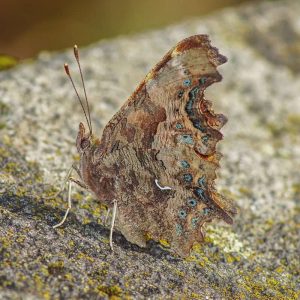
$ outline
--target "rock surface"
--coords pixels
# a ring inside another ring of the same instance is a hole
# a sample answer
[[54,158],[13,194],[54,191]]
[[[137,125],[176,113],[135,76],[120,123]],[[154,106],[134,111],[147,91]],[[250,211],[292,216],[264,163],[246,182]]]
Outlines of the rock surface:
[[89,194],[76,189],[73,195],[73,209],[64,227],[55,230],[51,227],[60,220],[65,210],[66,202],[61,196],[50,199],[45,199],[56,191],[76,155],[75,140],[79,121],[84,120],[81,111],[62,69],[63,62],[68,62],[74,73],[75,81],[79,82],[71,50],[58,54],[43,53],[34,61],[30,61],[0,74],[0,299],[7,299],[172,299],[298,299],[300,287],[299,279],[300,267],[300,99],[300,45],[300,1],[270,1],[226,10],[205,18],[192,20],[160,30],[98,43],[81,50],[81,56],[91,108],[94,126],[100,135],[103,127],[156,62],[178,41],[187,36],[198,33],[208,33],[213,43],[230,61],[219,69],[225,79],[209,88],[209,99],[213,100],[215,111],[228,115],[229,121],[223,130],[224,138],[218,147],[224,155],[219,173],[218,188],[235,200],[240,210],[232,228],[220,223],[208,225],[206,242],[195,246],[191,256],[186,261],[173,256],[161,246],[150,242],[146,250],[129,243],[118,233],[114,234],[115,252],[111,253],[108,243],[108,230],[103,224],[105,209]]

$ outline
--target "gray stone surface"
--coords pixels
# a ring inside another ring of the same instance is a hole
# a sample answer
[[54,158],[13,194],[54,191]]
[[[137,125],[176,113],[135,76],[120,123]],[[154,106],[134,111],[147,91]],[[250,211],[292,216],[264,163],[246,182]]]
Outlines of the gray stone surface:
[[195,246],[189,259],[183,260],[171,255],[159,245],[151,242],[146,250],[129,243],[117,232],[114,237],[115,252],[111,254],[108,243],[108,230],[103,225],[104,208],[90,195],[78,189],[73,192],[74,206],[65,226],[57,231],[50,227],[59,220],[65,211],[66,201],[61,197],[50,199],[42,198],[52,194],[62,181],[76,154],[74,143],[79,121],[84,120],[81,111],[62,69],[63,62],[68,62],[76,80],[79,80],[71,50],[55,54],[44,52],[37,59],[0,73],[0,244],[0,299],[11,299],[166,299],[299,299],[300,179],[300,43],[300,1],[272,1],[228,9],[202,19],[195,19],[160,30],[98,43],[81,50],[81,55],[92,112],[93,123],[100,135],[102,128],[152,67],[170,47],[183,38],[196,33],[209,33],[213,43],[230,61],[219,69],[224,78],[222,82],[211,87],[208,92],[216,111],[225,113],[230,120],[223,130],[225,138],[218,147],[224,155],[219,173],[218,188],[235,199],[240,211],[232,228],[221,223],[208,226],[205,243]]

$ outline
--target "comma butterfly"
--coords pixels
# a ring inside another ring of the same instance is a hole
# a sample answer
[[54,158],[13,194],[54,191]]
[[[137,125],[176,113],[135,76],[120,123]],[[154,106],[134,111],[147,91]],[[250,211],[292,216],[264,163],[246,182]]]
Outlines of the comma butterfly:
[[[65,69],[77,94],[87,121],[87,128],[80,122],[76,143],[80,158],[80,167],[74,167],[80,177],[79,181],[68,176],[69,183],[74,182],[94,193],[99,201],[113,209],[110,236],[110,244],[112,248],[112,234],[115,220],[117,220],[119,229],[127,240],[144,248],[149,236],[154,240],[166,240],[174,252],[183,257],[188,256],[194,243],[203,241],[204,235],[204,224],[215,219],[221,219],[228,223],[232,223],[232,218],[236,213],[236,208],[232,202],[216,192],[214,182],[221,155],[216,150],[216,144],[223,138],[219,130],[228,121],[224,115],[214,113],[211,107],[211,102],[204,98],[205,89],[213,83],[222,79],[216,68],[227,61],[226,57],[219,54],[217,49],[211,46],[207,35],[195,35],[181,41],[165,55],[161,61],[153,68],[131,96],[109,122],[104,129],[101,139],[93,134],[89,108],[79,58],[78,48],[74,46],[74,52],[79,68],[85,95],[85,103],[81,100],[75,87],[67,64]],[[62,221],[54,227],[60,226],[65,220],[71,206],[71,189],[69,189],[69,207]]]

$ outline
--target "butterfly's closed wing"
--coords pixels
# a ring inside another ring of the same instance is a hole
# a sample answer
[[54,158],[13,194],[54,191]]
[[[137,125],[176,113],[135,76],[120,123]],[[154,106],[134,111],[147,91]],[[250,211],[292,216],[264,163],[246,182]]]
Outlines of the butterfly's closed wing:
[[[145,234],[147,233],[156,240],[163,239],[169,241],[176,252],[183,256],[187,255],[194,242],[203,239],[202,230],[203,224],[215,218],[220,218],[231,224],[235,209],[230,201],[217,194],[214,188],[215,173],[220,156],[216,151],[216,144],[223,137],[219,130],[227,121],[223,115],[214,113],[210,108],[211,103],[204,98],[205,88],[222,78],[215,67],[227,61],[225,57],[219,54],[217,49],[212,47],[206,35],[196,35],[182,41],[167,53],[160,63],[150,72],[132,96],[105,127],[99,147],[95,154],[102,161],[101,170],[105,173],[114,174],[117,185],[114,196],[119,200],[119,228],[128,240],[143,246],[145,242]],[[170,186],[171,190],[160,189],[155,183],[155,178],[163,186]]]
[[[135,148],[151,149],[156,148],[160,149],[162,145],[169,144],[175,134],[184,143],[191,143],[193,138],[195,149],[204,155],[215,153],[215,144],[223,137],[218,130],[225,124],[226,118],[222,115],[214,115],[210,108],[210,103],[204,100],[203,93],[206,87],[222,78],[216,69],[217,66],[226,62],[226,58],[218,53],[218,49],[211,47],[207,35],[196,35],[182,41],[167,53],[164,57],[146,77],[133,94],[109,122],[103,132],[99,154],[103,156],[128,144],[134,144]],[[178,133],[186,133],[183,137]]]

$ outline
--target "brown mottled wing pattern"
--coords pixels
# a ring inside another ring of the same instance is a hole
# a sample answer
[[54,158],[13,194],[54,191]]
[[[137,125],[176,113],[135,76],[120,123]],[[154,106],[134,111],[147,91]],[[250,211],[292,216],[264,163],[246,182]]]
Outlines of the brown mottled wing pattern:
[[[206,35],[196,35],[183,40],[167,53],[161,61],[147,76],[132,96],[105,127],[97,155],[102,157],[102,170],[106,168],[111,173],[116,169],[116,191],[119,204],[118,216],[119,228],[128,240],[141,246],[145,245],[147,234],[156,240],[163,239],[170,243],[175,252],[182,256],[188,255],[193,243],[203,239],[202,226],[216,217],[229,223],[233,222],[231,216],[235,214],[235,209],[232,203],[217,193],[214,188],[215,172],[218,166],[220,155],[216,150],[216,144],[223,137],[219,130],[226,122],[226,118],[221,114],[215,114],[211,108],[211,103],[203,97],[205,89],[214,82],[220,81],[222,77],[217,70],[217,66],[226,62],[226,58],[218,53],[217,49],[212,47]],[[172,190],[162,190],[155,183],[156,178],[161,186],[170,186]]]

